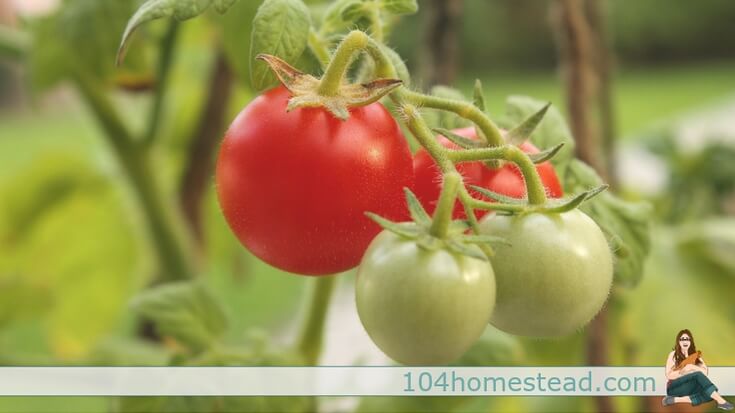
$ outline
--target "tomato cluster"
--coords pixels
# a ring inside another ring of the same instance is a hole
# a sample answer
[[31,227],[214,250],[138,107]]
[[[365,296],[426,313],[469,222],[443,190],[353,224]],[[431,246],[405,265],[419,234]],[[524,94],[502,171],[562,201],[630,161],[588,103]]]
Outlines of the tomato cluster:
[[[237,117],[226,134],[217,164],[217,188],[221,208],[232,230],[244,246],[260,259],[282,270],[305,275],[327,275],[358,267],[356,297],[359,316],[370,337],[386,354],[405,365],[448,363],[459,357],[475,342],[489,322],[509,333],[531,336],[559,336],[583,327],[603,306],[612,283],[612,259],[605,237],[593,220],[578,210],[560,213],[531,212],[508,216],[479,212],[481,233],[504,237],[510,244],[498,246],[490,262],[476,245],[466,245],[414,228],[409,231],[383,229],[364,215],[369,211],[395,222],[410,221],[402,189],[411,187],[424,208],[427,221],[440,195],[441,173],[428,153],[421,148],[413,157],[395,120],[379,102],[351,109],[347,120],[339,120],[322,107],[287,109],[291,92],[280,86],[257,97]],[[483,162],[467,162],[456,165],[465,185],[475,185],[512,198],[526,197],[526,183],[517,166],[506,161],[493,169]],[[552,164],[544,162],[535,166],[548,197],[559,198],[564,194]],[[474,127],[455,130],[458,135],[477,140]],[[519,147],[529,155],[539,151],[528,141]],[[456,219],[465,219],[464,210],[457,204],[451,214]],[[457,149],[447,138],[437,137],[446,148]],[[445,208],[448,217],[452,200]]]

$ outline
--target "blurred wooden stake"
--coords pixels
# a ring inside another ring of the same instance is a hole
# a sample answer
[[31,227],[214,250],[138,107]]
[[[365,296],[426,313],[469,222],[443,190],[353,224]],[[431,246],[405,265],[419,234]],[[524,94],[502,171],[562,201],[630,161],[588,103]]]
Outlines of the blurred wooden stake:
[[422,3],[421,7],[427,10],[425,14],[423,44],[421,52],[421,76],[427,89],[437,84],[452,85],[456,79],[460,64],[459,38],[463,5],[463,0],[430,0]]
[[[561,72],[564,80],[567,104],[571,127],[577,147],[577,156],[596,170],[608,183],[610,179],[609,162],[604,162],[600,149],[601,120],[604,119],[606,132],[610,134],[615,133],[612,125],[610,77],[607,66],[603,77],[600,68],[609,64],[608,45],[600,40],[605,38],[598,32],[603,24],[588,17],[586,6],[597,7],[602,0],[557,0],[551,4],[551,19],[557,45]],[[600,366],[609,364],[608,310],[606,305],[587,328],[587,365]],[[615,407],[611,397],[595,397],[598,412],[615,412]],[[612,154],[612,144],[606,145],[605,152]],[[604,87],[599,86],[601,82],[608,82]],[[607,136],[611,143],[614,136]]]
[[211,184],[214,168],[215,153],[221,140],[227,114],[227,107],[234,89],[234,75],[223,52],[219,51],[216,55],[209,83],[207,89],[209,94],[203,107],[201,117],[189,143],[188,158],[179,188],[180,204],[188,224],[199,244],[203,243],[202,207],[204,198]]

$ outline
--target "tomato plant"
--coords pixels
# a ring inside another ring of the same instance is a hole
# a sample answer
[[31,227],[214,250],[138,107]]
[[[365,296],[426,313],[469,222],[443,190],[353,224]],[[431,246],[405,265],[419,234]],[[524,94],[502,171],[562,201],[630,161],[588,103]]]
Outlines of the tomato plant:
[[217,165],[217,189],[222,210],[231,228],[245,247],[262,260],[278,268],[298,274],[323,275],[344,271],[356,266],[371,240],[380,232],[380,228],[364,216],[364,211],[372,211],[396,220],[406,219],[402,188],[412,184],[411,155],[406,141],[390,113],[378,102],[351,109],[347,120],[340,120],[322,108],[298,108],[287,112],[287,105],[291,95],[285,87],[277,87],[254,99],[232,123],[223,141]]
[[[425,365],[446,364],[460,357],[479,337],[488,323],[495,299],[495,284],[491,265],[487,262],[441,248],[433,251],[423,249],[413,240],[405,238],[385,230],[371,243],[358,269],[356,288],[357,310],[364,327],[375,344],[394,360],[406,365]],[[478,255],[483,253],[476,246]]]
[[[481,161],[460,163],[455,167],[462,174],[466,185],[473,185],[485,188],[494,192],[515,198],[523,198],[526,194],[526,189],[523,177],[517,166],[512,163],[506,163],[497,168],[491,168]],[[415,190],[417,196],[429,213],[433,212],[440,192],[441,173],[434,160],[428,152],[422,148],[415,154],[413,163],[415,179]],[[548,195],[553,198],[560,198],[563,194],[563,190],[558,177],[551,163],[547,161],[535,166]],[[474,126],[452,130],[456,134],[477,141],[477,134]],[[535,154],[540,151],[532,143],[525,141],[519,146],[525,153]],[[445,137],[441,136],[437,138],[443,146],[449,149],[460,149],[458,146]],[[458,202],[454,210],[453,216],[457,219],[461,219],[466,216],[462,205]],[[479,218],[485,215],[486,211],[478,210],[475,215]]]
[[562,213],[532,213],[512,216],[488,215],[481,222],[481,231],[508,239],[510,245],[498,245],[492,261],[496,273],[497,289],[497,300],[491,323],[503,331],[520,335],[541,337],[567,335],[581,328],[599,312],[607,298],[611,287],[613,271],[612,256],[604,235],[595,222],[584,213],[576,209]]

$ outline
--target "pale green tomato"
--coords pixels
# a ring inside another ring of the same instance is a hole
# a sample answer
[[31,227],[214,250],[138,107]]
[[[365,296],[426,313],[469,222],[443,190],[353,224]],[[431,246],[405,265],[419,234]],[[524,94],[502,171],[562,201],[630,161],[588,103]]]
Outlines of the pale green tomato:
[[372,242],[366,252],[358,269],[356,285],[356,297],[358,313],[365,329],[376,345],[387,355],[398,362],[408,365],[438,365],[450,363],[460,357],[480,336],[488,324],[495,300],[495,281],[492,267],[488,262],[451,252],[445,249],[429,250],[420,248],[414,240],[404,238],[384,230]]
[[494,326],[509,333],[526,336],[545,337],[567,335],[583,327],[600,311],[610,292],[613,275],[613,264],[611,252],[602,231],[592,219],[577,209],[559,214],[534,213],[511,216],[489,215],[481,221],[481,232],[505,238],[511,245],[497,245],[492,262],[496,275],[497,290],[496,305],[491,321]]

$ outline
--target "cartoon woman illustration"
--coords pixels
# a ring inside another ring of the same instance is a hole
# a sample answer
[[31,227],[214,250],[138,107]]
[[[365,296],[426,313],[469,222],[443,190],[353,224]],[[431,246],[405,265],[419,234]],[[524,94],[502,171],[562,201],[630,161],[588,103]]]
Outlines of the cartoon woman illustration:
[[724,410],[733,410],[734,405],[722,398],[717,389],[707,376],[708,368],[701,356],[701,352],[697,351],[693,336],[687,328],[677,334],[673,350],[668,356],[666,365],[667,389],[667,395],[662,401],[663,406],[669,406],[675,403],[688,403],[694,406],[714,400],[717,402],[717,408]]

